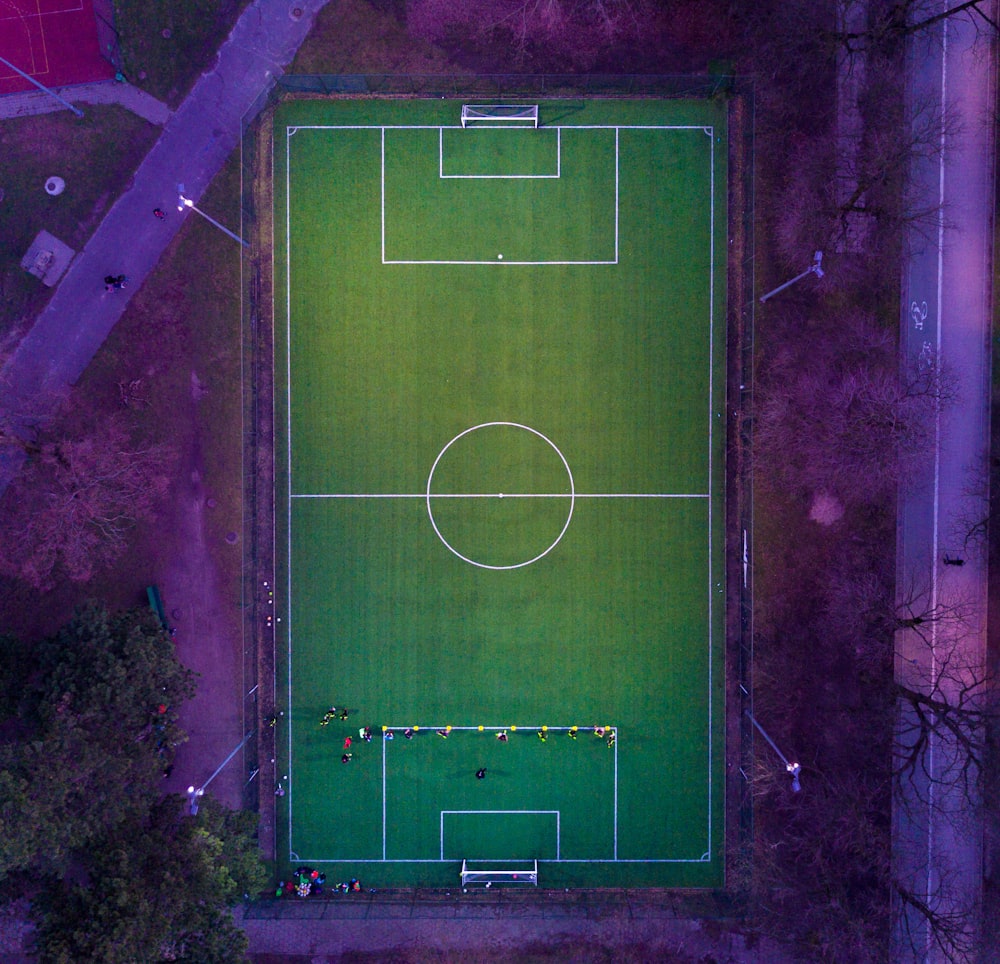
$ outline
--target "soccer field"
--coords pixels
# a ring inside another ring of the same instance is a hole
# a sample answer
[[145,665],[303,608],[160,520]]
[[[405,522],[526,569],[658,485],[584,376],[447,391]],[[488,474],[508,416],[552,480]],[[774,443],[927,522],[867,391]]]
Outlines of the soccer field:
[[279,742],[279,773],[289,777],[278,807],[280,873],[303,862],[337,880],[358,877],[368,886],[456,886],[461,861],[539,861],[539,886],[721,886],[724,881],[724,547],[726,279],[726,116],[724,104],[705,101],[549,101],[540,103],[538,128],[502,123],[460,126],[460,100],[344,100],[283,103],[274,119],[274,260],[278,691],[288,725]]

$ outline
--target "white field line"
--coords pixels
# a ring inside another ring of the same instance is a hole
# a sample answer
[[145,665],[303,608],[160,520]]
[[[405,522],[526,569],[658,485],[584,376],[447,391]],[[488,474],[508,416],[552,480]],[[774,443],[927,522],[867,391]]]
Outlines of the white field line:
[[286,528],[287,543],[286,602],[286,619],[285,630],[287,645],[287,706],[289,710],[288,743],[288,838],[290,848],[293,842],[293,795],[294,771],[292,764],[292,723],[290,709],[292,705],[292,632],[291,609],[292,554],[292,437],[291,394],[291,298],[290,251],[291,245],[290,222],[291,197],[290,190],[290,144],[292,132],[286,130],[286,155],[285,159],[286,173],[285,198],[286,211],[285,226],[286,266],[286,457],[288,490]]
[[[521,266],[590,266],[618,264],[620,247],[619,230],[620,216],[619,171],[620,165],[619,130],[709,130],[703,127],[687,126],[682,127],[660,126],[636,127],[620,127],[612,125],[591,125],[569,126],[566,130],[615,130],[615,167],[613,259],[557,259],[553,260],[483,259],[386,259],[386,222],[385,205],[386,191],[385,168],[385,130],[439,130],[439,178],[454,177],[485,178],[485,175],[467,176],[443,175],[443,130],[465,130],[460,126],[456,127],[423,125],[403,126],[376,126],[297,128],[331,130],[348,129],[378,129],[381,133],[381,264],[386,265],[451,265],[458,266],[489,265],[506,267]],[[544,130],[557,130],[557,178],[561,177],[561,126]],[[543,179],[552,175],[510,175],[496,178],[501,179]]]
[[[297,863],[314,864],[332,864],[336,863],[371,864],[397,863],[402,864],[440,864],[444,863],[460,865],[461,859],[421,858],[391,858],[387,860],[376,858],[334,857],[304,857],[290,850],[290,859]],[[605,864],[609,865],[625,863],[632,864],[690,864],[711,862],[710,855],[704,854],[696,858],[624,858],[620,859],[600,858],[562,858],[554,859],[538,858],[538,864]],[[465,858],[476,860],[484,860],[488,858]]]
[[[715,216],[714,151],[714,129],[699,125],[572,125],[569,129],[615,130],[615,261],[409,261],[389,262],[385,261],[385,130],[390,129],[446,129],[439,125],[297,125],[286,139],[286,377],[288,485],[288,600],[291,596],[291,530],[292,500],[299,498],[361,499],[500,498],[500,493],[477,493],[428,496],[427,492],[386,494],[291,493],[291,423],[290,246],[290,135],[298,130],[379,130],[381,134],[381,211],[382,261],[387,264],[463,264],[550,265],[573,264],[589,265],[618,264],[620,165],[619,132],[623,130],[701,130],[710,136],[709,315],[709,492],[702,493],[575,493],[575,498],[615,498],[708,499],[709,653],[708,732],[709,754],[708,781],[708,836],[711,849],[712,805],[712,655],[713,641],[712,618],[712,485],[714,321],[714,220]],[[642,859],[619,859],[617,855],[617,791],[618,757],[616,740],[614,788],[614,856],[612,860],[594,859],[559,859],[545,862],[592,864],[619,863],[701,863],[711,860],[709,851],[698,858]],[[385,740],[383,742],[383,855],[381,859],[329,858],[308,858],[315,863],[351,862],[364,864],[386,862]],[[291,664],[291,615],[288,611],[286,627],[288,646],[288,706],[292,695]],[[533,494],[503,494],[503,498],[570,498],[571,493],[537,493]],[[406,859],[391,862],[406,863],[429,863],[452,862],[432,859]],[[935,553],[937,546],[937,463],[935,485]],[[289,790],[292,786],[291,761],[291,735],[289,731]],[[292,806],[289,800],[289,841],[292,841]],[[560,727],[548,727],[555,732]],[[939,262],[939,289],[941,269]],[[940,351],[940,324],[938,335]]]
[[[709,357],[708,390],[709,402],[708,477],[709,495],[711,497],[713,480],[713,455],[714,343],[714,249],[715,215],[714,151],[715,141],[713,128],[705,128],[709,138],[710,156],[709,277]],[[713,582],[713,524],[712,501],[709,497],[708,504],[708,656],[708,805],[707,850],[712,850],[712,794],[713,790],[712,767],[713,739],[713,607],[714,603]]]
[[431,494],[423,493],[298,493],[290,495],[291,499],[426,499],[486,499],[547,498],[558,499],[567,498],[615,499],[619,498],[638,499],[710,499],[710,493],[516,493],[475,493]]
[[619,251],[620,195],[619,191],[620,187],[620,178],[619,174],[620,166],[620,129],[616,127],[615,130],[615,213],[614,236],[614,263],[617,264],[619,260]]

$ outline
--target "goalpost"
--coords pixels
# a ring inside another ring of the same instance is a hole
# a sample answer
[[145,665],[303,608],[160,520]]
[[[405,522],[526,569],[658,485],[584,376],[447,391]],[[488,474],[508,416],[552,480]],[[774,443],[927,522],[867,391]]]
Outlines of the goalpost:
[[484,862],[476,862],[477,866],[473,867],[468,861],[463,859],[461,873],[461,884],[464,891],[470,886],[482,886],[488,889],[494,885],[520,885],[537,886],[537,860],[522,862],[520,867],[512,868],[508,864],[501,868]]
[[467,104],[462,107],[461,122],[463,129],[471,123],[482,122],[518,122],[523,126],[538,127],[538,105],[473,105]]

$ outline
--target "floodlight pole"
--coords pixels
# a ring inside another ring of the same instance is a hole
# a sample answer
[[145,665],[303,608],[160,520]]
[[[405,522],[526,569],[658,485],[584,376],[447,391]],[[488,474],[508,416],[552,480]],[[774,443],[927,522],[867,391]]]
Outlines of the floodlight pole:
[[186,208],[192,209],[197,213],[227,235],[245,247],[249,247],[249,243],[237,235],[220,223],[195,206],[194,202],[180,193],[178,197],[178,211],[182,211]]
[[251,729],[213,773],[200,787],[189,786],[187,793],[188,797],[189,810],[192,816],[196,815],[198,811],[198,801],[204,794],[206,788],[225,767],[254,734]]
[[810,274],[814,274],[821,279],[824,275],[821,265],[823,254],[822,250],[814,252],[814,261],[805,271],[759,298],[760,302],[764,303],[773,296],[794,284],[805,277]]
[[787,759],[764,729],[753,716],[748,708],[745,714],[765,739],[785,765],[786,770],[790,775],[792,779],[792,792],[799,792],[801,788],[798,777],[802,767],[796,762],[791,762]]
[[2,63],[46,93],[53,97],[70,110],[78,117],[83,117],[84,113],[52,90],[2,57],[0,57],[0,63]]

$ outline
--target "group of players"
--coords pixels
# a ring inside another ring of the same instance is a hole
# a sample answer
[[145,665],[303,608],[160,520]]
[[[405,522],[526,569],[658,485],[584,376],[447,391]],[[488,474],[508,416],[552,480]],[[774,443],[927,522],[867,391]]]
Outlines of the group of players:
[[[594,725],[590,730],[594,736],[605,741],[609,749],[615,746],[617,734],[615,727],[599,725]],[[337,718],[345,722],[349,716],[349,709],[331,706],[322,717],[319,726],[324,727]],[[344,741],[344,752],[341,758],[341,763],[348,764],[353,760],[352,744],[354,739],[348,735]],[[359,728],[358,738],[364,742],[372,742],[372,732],[369,726]],[[403,737],[408,740],[413,739],[421,727],[416,725],[401,730]],[[536,737],[542,742],[547,742],[550,730],[546,724],[536,730]],[[384,741],[391,741],[395,739],[396,729],[383,725],[382,729]],[[495,737],[501,744],[509,741],[508,729],[502,729],[496,732]],[[452,725],[434,731],[441,739],[447,739],[453,730]],[[579,726],[573,725],[564,731],[571,739],[577,740],[580,730]],[[515,732],[518,727],[512,725],[509,732]],[[485,729],[481,724],[477,729],[482,733]]]

